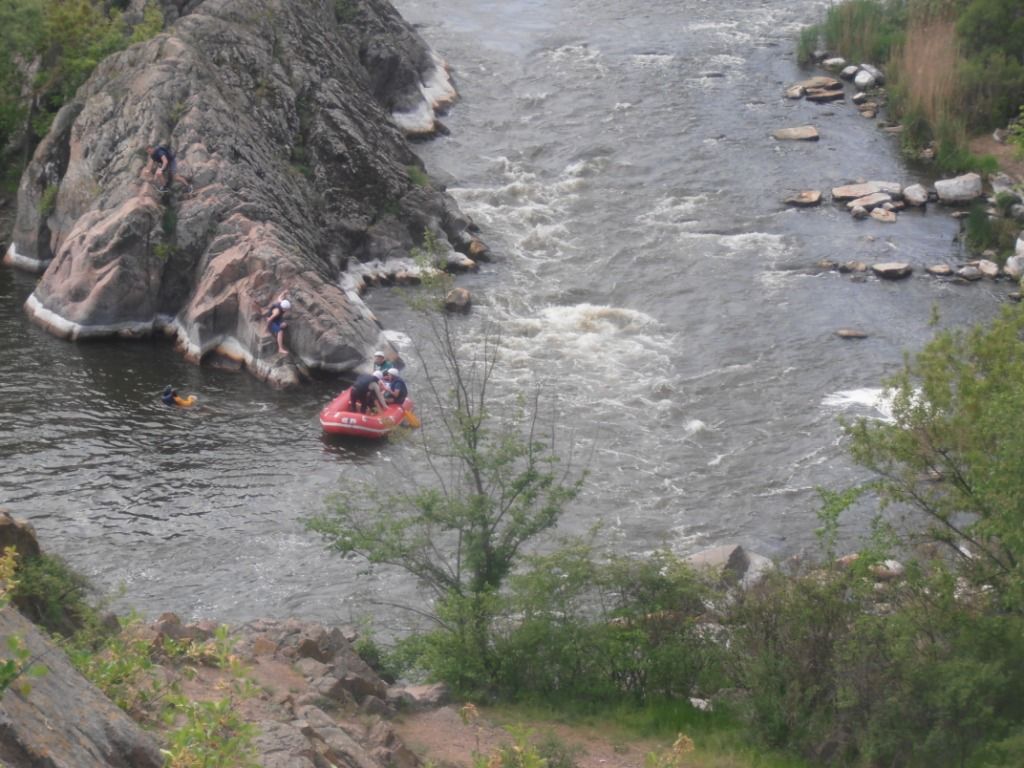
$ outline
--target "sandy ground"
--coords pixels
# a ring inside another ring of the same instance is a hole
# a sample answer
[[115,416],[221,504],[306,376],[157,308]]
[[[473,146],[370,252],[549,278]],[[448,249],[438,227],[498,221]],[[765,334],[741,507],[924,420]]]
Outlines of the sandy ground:
[[[464,723],[457,707],[449,706],[426,712],[402,716],[393,723],[396,731],[408,747],[424,759],[438,766],[456,766],[464,768],[472,765],[473,755],[490,755],[498,746],[512,742],[508,731],[484,713],[473,723]],[[657,742],[622,738],[584,726],[572,726],[548,722],[541,723],[517,722],[511,724],[531,731],[531,741],[540,744],[553,739],[571,755],[577,768],[643,768],[646,753],[663,749],[667,746]]]
[[1024,156],[1018,153],[1015,146],[996,142],[990,134],[970,140],[969,145],[971,152],[977,155],[991,155],[996,158],[1003,172],[1015,179],[1017,183],[1024,183]]

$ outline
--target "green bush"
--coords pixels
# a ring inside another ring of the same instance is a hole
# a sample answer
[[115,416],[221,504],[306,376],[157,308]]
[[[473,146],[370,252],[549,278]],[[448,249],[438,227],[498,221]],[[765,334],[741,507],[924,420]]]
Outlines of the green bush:
[[44,554],[21,562],[17,572],[17,584],[10,594],[12,602],[27,618],[50,632],[69,637],[95,617],[96,612],[90,605],[87,598],[93,590],[87,579],[73,570],[58,556]]

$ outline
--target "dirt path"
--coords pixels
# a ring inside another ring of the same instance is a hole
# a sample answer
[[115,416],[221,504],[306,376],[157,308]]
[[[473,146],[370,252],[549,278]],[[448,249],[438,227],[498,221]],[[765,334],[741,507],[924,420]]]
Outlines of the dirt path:
[[[392,723],[405,744],[425,760],[437,765],[464,768],[471,766],[474,754],[490,755],[498,746],[512,742],[509,732],[485,713],[472,724],[465,724],[457,708],[451,706],[431,711],[406,715]],[[555,744],[579,768],[643,768],[645,755],[667,746],[651,740],[628,740],[588,726],[572,726],[548,722],[541,723],[515,722],[516,727],[523,726],[532,731],[531,740],[538,745]],[[549,759],[549,765],[558,765],[561,761]]]

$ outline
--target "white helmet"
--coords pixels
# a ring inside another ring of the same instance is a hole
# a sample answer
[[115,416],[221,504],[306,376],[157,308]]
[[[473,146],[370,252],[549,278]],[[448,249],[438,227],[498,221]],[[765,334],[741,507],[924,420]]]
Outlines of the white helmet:
[[281,309],[286,311],[290,309],[292,305],[290,301],[285,299],[280,302]]

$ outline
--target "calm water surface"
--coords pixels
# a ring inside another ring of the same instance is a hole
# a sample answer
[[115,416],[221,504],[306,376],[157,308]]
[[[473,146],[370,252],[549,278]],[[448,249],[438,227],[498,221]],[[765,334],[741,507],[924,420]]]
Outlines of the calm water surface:
[[[902,213],[896,225],[854,221],[836,207],[788,211],[779,201],[792,192],[867,178],[918,181],[898,156],[896,143],[847,104],[819,105],[782,99],[784,86],[809,75],[794,64],[792,41],[800,25],[818,19],[822,2],[674,2],[410,0],[397,6],[451,64],[462,98],[445,119],[451,136],[417,146],[431,172],[442,178],[483,231],[498,258],[462,282],[474,292],[477,313],[464,322],[469,354],[479,317],[497,318],[505,331],[498,394],[503,398],[542,383],[562,392],[561,419],[591,471],[586,492],[564,518],[564,532],[580,532],[599,520],[609,544],[636,553],[664,545],[682,553],[734,540],[779,558],[813,548],[817,485],[837,486],[860,476],[845,456],[836,416],[872,413],[880,380],[929,338],[932,306],[939,305],[944,324],[960,325],[992,316],[1010,288],[1000,284],[953,285],[918,276],[896,284],[814,271],[818,259],[905,260],[918,266],[959,260],[955,222],[938,211]],[[28,324],[20,308],[34,279],[2,269],[0,276],[0,461],[0,503],[33,521],[46,544],[134,609],[236,620],[267,614],[349,621],[375,611],[373,600],[412,594],[409,579],[329,556],[300,521],[365,478],[382,485],[408,483],[426,473],[422,456],[413,441],[356,447],[322,440],[315,415],[335,391],[329,383],[280,394],[241,375],[186,366],[163,342],[67,344]],[[379,290],[369,301],[411,359],[424,341],[401,296]],[[776,143],[768,136],[776,127],[817,124],[823,139],[816,144]],[[201,396],[200,409],[168,410],[157,397],[166,383]],[[860,327],[870,338],[851,344],[833,335],[842,326]],[[853,514],[843,530],[851,541],[867,524]],[[418,365],[413,361],[406,376],[415,394]]]

